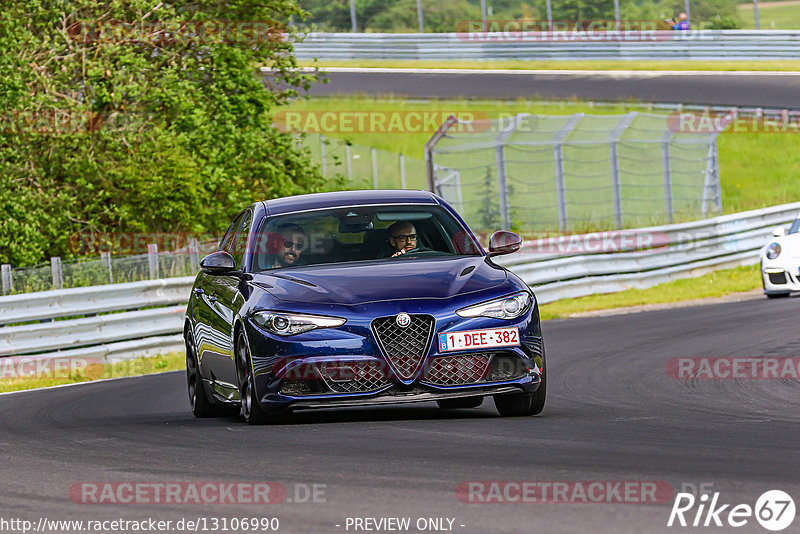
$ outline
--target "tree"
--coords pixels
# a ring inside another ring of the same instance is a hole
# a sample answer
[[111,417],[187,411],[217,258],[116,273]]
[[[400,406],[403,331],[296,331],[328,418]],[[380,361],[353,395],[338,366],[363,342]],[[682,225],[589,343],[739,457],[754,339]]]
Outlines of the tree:
[[[89,0],[22,1],[6,5],[0,19],[0,48],[5,52],[0,71],[0,207],[5,215],[0,222],[0,263],[29,264],[52,255],[69,255],[69,236],[78,232],[221,232],[235,213],[254,200],[319,190],[324,182],[306,152],[298,149],[291,136],[277,131],[271,124],[270,111],[314,82],[316,76],[298,71],[290,39],[282,38],[286,19],[304,14],[292,0],[272,0],[256,4],[242,0],[199,0],[190,4],[169,4],[140,0],[114,0],[98,3]],[[265,84],[256,67],[265,66],[273,74]]]

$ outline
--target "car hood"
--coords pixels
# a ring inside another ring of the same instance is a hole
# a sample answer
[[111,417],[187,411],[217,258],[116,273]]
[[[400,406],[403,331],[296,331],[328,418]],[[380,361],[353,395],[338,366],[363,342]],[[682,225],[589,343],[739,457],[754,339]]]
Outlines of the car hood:
[[382,260],[290,268],[275,272],[261,273],[254,275],[252,283],[267,291],[275,297],[286,301],[325,304],[356,305],[379,301],[403,299],[448,298],[489,289],[505,282],[508,274],[504,269],[488,261],[482,256],[437,258],[413,258],[394,260]]

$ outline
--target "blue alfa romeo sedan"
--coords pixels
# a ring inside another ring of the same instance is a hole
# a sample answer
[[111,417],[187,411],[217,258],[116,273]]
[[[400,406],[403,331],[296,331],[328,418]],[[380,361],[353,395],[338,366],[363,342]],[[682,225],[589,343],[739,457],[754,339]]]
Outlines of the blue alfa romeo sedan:
[[378,191],[349,191],[304,195],[253,203],[235,218],[216,250],[204,258],[190,297],[184,328],[189,399],[195,417],[210,417],[240,413],[248,424],[262,424],[294,410],[434,401],[443,409],[475,408],[491,395],[500,416],[525,416],[542,412],[546,394],[546,363],[537,304],[530,287],[491,258],[517,251],[522,244],[518,235],[503,230],[493,233],[486,252],[461,218],[443,199],[427,191]]

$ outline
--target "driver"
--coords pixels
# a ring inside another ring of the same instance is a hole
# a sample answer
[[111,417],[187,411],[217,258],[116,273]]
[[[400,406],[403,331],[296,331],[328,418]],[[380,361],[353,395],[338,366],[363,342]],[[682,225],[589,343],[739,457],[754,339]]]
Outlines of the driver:
[[278,226],[277,231],[279,237],[275,246],[276,250],[273,257],[273,261],[266,268],[274,268],[287,267],[297,265],[306,245],[306,236],[302,227],[293,223],[287,223]]
[[417,234],[415,226],[409,221],[402,220],[394,223],[388,227],[389,236],[388,240],[394,249],[394,252],[391,257],[399,256],[411,250],[418,248]]

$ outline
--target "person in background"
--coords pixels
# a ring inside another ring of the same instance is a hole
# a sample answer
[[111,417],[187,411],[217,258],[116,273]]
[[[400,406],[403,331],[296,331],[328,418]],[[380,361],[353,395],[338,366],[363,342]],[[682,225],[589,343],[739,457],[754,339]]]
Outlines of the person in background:
[[679,15],[677,23],[673,17],[672,21],[676,23],[672,27],[673,30],[681,31],[690,30],[691,28],[690,24],[688,20],[687,14],[682,12]]

